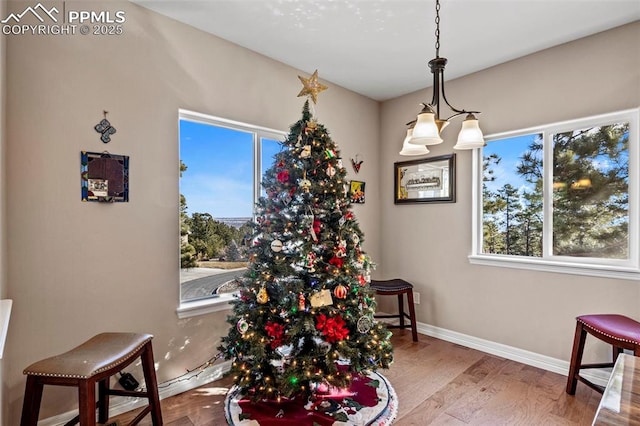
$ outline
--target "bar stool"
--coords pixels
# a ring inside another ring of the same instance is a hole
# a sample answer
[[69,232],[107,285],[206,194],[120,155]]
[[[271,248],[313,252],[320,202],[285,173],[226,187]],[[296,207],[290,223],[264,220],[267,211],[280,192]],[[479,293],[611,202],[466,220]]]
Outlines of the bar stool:
[[[79,414],[65,425],[73,425],[79,422],[81,426],[96,426],[96,405],[98,409],[98,422],[105,423],[108,419],[109,395],[147,398],[149,403],[130,424],[135,425],[150,412],[154,426],[162,426],[162,420],[151,341],[153,336],[149,334],[123,333],[101,333],[77,347],[65,353],[39,361],[26,368],[23,372],[27,377],[21,422],[21,426],[37,426],[44,385],[72,386],[78,387],[79,407]],[[146,391],[110,389],[110,378],[139,358],[141,358],[146,387]],[[98,386],[98,401],[96,404],[96,382]]]
[[[574,339],[566,392],[571,395],[575,394],[578,379],[599,393],[603,393],[604,389],[579,375],[581,369],[613,367],[618,355],[625,349],[633,351],[635,356],[640,356],[640,323],[625,316],[614,314],[596,314],[590,315],[578,316]],[[605,363],[582,364],[582,359],[587,333],[611,345],[613,350],[613,362]]]
[[[399,313],[396,315],[375,315],[375,318],[399,318],[400,324],[386,326],[389,328],[406,328],[410,327],[412,331],[412,337],[414,342],[418,342],[413,292],[413,285],[401,279],[393,279],[389,280],[371,280],[370,287],[375,291],[377,295],[398,295],[398,307]],[[404,310],[404,302],[403,298],[406,293],[408,301],[409,315]],[[410,324],[405,324],[405,318],[409,319]]]

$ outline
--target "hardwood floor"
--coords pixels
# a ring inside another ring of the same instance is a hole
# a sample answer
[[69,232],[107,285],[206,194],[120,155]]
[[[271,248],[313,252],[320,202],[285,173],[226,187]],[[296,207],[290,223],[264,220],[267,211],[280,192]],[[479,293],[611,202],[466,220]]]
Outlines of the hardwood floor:
[[[394,330],[393,342],[395,351],[395,360],[390,369],[382,372],[392,385],[398,395],[399,409],[395,426],[421,425],[591,425],[601,395],[580,383],[575,396],[565,394],[566,377],[454,344],[422,335],[417,343],[412,342],[410,330]],[[223,406],[226,391],[232,385],[229,377],[162,401],[163,420],[166,426],[217,426],[226,424]],[[136,411],[113,418],[125,426],[135,415]],[[152,425],[148,415],[139,425]]]

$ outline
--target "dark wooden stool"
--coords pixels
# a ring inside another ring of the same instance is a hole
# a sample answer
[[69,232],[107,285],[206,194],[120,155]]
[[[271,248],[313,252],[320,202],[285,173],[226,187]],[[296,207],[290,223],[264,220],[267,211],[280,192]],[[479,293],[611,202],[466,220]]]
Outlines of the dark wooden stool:
[[[603,393],[604,388],[593,383],[579,375],[581,369],[613,367],[618,355],[625,349],[633,351],[635,356],[640,356],[640,323],[625,316],[613,314],[582,315],[576,318],[577,322],[567,383],[566,392],[571,395],[575,394],[578,379],[599,393]],[[613,353],[613,362],[588,364],[582,364],[582,359],[587,333],[588,333],[605,342],[612,345]]]
[[[132,421],[131,426],[136,424],[150,412],[154,426],[162,426],[162,420],[151,340],[153,336],[149,334],[123,333],[102,333],[68,352],[39,361],[26,368],[23,372],[27,377],[21,422],[21,426],[37,426],[40,406],[44,385],[72,386],[78,387],[79,403],[79,414],[65,425],[73,425],[79,422],[81,426],[96,426],[96,405],[98,409],[98,422],[105,423],[108,419],[109,395],[148,398],[149,405]],[[139,357],[141,358],[146,387],[146,392],[110,389],[110,377],[135,361]],[[96,404],[96,382],[98,386],[98,401]]]
[[[388,328],[411,328],[413,341],[418,341],[413,293],[413,285],[401,279],[392,279],[390,280],[371,280],[370,287],[375,291],[377,295],[398,295],[398,305],[399,313],[396,315],[375,315],[375,318],[399,318],[400,325],[389,325]],[[403,298],[406,293],[408,301],[409,314],[407,315],[404,310],[404,302]],[[405,324],[405,318],[409,319],[410,324]]]

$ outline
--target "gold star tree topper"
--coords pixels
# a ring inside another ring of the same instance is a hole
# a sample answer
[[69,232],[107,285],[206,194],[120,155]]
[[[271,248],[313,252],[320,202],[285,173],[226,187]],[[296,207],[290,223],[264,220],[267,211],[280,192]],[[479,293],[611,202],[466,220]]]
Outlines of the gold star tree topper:
[[318,72],[316,69],[310,78],[306,78],[299,76],[298,77],[303,84],[303,88],[297,96],[299,97],[309,95],[315,104],[317,104],[317,94],[327,89],[328,87],[318,82]]

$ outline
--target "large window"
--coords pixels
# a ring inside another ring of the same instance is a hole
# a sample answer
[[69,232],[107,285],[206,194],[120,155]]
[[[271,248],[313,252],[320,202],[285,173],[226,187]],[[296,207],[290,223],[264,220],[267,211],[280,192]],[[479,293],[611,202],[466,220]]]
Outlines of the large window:
[[487,145],[474,155],[476,204],[474,219],[474,244],[471,262],[476,263],[635,279],[639,279],[638,222],[638,109],[620,112],[486,137]]
[[182,305],[194,303],[200,305],[227,300],[236,288],[235,279],[244,273],[247,264],[246,249],[256,202],[261,193],[260,184],[263,173],[272,165],[274,156],[280,149],[284,133],[187,111],[181,110],[179,116],[180,168],[180,300]]

